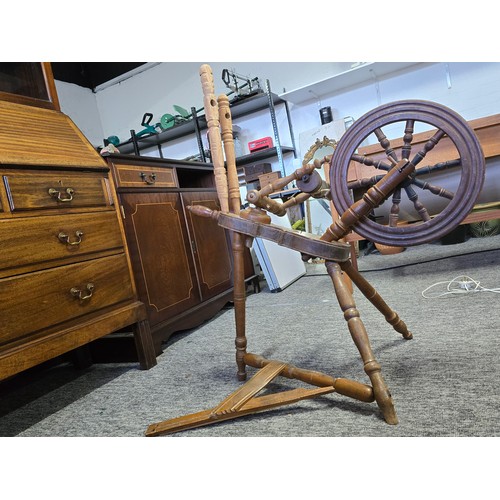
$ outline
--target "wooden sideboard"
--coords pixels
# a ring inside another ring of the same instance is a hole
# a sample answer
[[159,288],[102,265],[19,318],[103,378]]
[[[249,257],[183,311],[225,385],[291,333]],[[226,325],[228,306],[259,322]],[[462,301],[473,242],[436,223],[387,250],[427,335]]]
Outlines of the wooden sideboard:
[[[106,163],[69,118],[58,110],[57,100],[52,99],[48,105],[41,106],[32,98],[17,100],[15,96],[0,103],[0,380],[85,345],[100,337],[127,326],[132,326],[141,368],[147,369],[157,364],[145,308],[138,298],[131,272],[130,261],[124,241],[124,232],[116,206],[113,183]],[[8,94],[1,92],[0,99]]]
[[[228,235],[214,220],[197,217],[185,208],[190,205],[203,205],[216,210],[220,209],[214,182],[213,166],[207,163],[170,160],[140,156],[112,154],[106,157],[113,173],[129,251],[140,300],[145,304],[154,342],[156,353],[161,353],[161,345],[175,332],[196,327],[212,317],[233,299],[232,257]],[[254,275],[252,260],[248,251],[245,276],[250,280]]]

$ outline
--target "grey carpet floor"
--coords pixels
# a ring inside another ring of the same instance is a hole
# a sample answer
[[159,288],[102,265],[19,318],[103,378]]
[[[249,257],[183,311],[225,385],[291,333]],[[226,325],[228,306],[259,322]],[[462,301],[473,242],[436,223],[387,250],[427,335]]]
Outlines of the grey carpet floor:
[[[488,238],[474,238],[456,245],[423,245],[392,256],[370,255],[359,258],[359,268],[414,334],[414,340],[406,341],[388,325],[378,311],[356,290],[355,299],[395,403],[399,424],[391,427],[384,422],[375,403],[362,403],[334,393],[262,413],[175,434],[171,437],[463,437],[496,437],[500,435],[500,401],[498,356],[500,326],[499,293],[483,292],[436,299],[424,299],[420,293],[431,284],[464,275],[470,276],[487,288],[500,288],[500,236]],[[232,308],[227,308],[210,321],[195,330],[174,335],[165,346],[156,366],[146,371],[139,370],[136,363],[95,364],[85,370],[77,370],[70,364],[55,365],[38,374],[36,378],[0,396],[0,436],[39,437],[43,436],[142,437],[149,424],[211,408],[240,386],[235,376],[234,347],[234,317]],[[328,276],[315,266],[306,275],[279,293],[270,293],[266,286],[261,293],[249,295],[247,302],[248,351],[340,377],[368,382],[358,353],[347,330]],[[301,382],[278,378],[268,388],[274,391],[303,386]],[[256,371],[249,367],[249,376]]]

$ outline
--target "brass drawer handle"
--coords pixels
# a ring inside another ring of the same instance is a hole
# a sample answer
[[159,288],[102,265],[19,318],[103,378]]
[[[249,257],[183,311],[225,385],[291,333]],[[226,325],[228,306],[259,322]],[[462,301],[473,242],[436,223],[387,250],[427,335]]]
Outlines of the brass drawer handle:
[[75,231],[75,233],[77,239],[74,241],[70,242],[70,236],[64,233],[65,232],[60,232],[58,235],[58,239],[63,243],[64,243],[69,246],[77,246],[81,243],[84,232],[80,230]]
[[74,297],[79,299],[81,302],[89,300],[92,296],[95,288],[94,284],[90,283],[88,283],[85,288],[85,290],[81,290],[75,287],[71,288],[70,292]]
[[49,195],[50,195],[58,200],[56,201],[65,202],[69,202],[73,200],[74,189],[70,188],[66,188],[65,192],[68,196],[64,198],[61,196],[62,192],[52,188],[51,187],[48,191]]
[[141,178],[145,183],[150,185],[155,184],[156,180],[156,175],[154,172],[150,174],[146,174],[143,172],[141,172],[140,175]]

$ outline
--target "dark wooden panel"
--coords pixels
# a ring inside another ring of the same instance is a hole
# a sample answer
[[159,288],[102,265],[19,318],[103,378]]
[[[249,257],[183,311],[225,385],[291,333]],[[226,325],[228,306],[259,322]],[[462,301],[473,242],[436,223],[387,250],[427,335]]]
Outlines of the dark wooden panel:
[[[224,229],[219,226],[215,220],[204,218],[194,215],[186,208],[186,216],[192,242],[193,253],[197,267],[203,301],[228,289],[232,282],[232,271],[230,250],[228,244],[228,238]],[[198,193],[182,193],[185,207],[192,205],[202,205],[214,210],[220,210],[216,192],[202,192]]]
[[200,297],[189,241],[185,226],[183,212],[179,193],[124,193],[121,197],[125,218],[126,234],[138,290],[142,301],[146,304],[151,325],[165,320],[199,303]]

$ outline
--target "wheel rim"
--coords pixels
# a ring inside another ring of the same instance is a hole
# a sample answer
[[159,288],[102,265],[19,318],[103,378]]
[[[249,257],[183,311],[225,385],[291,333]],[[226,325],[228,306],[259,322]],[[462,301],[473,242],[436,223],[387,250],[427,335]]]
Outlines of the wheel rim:
[[[333,157],[330,172],[330,186],[333,204],[340,215],[353,205],[353,200],[348,180],[348,172],[353,159],[358,163],[366,161],[366,157],[360,157],[355,151],[373,133],[385,151],[387,161],[383,162],[385,170],[403,157],[418,165],[414,175],[409,178],[384,200],[392,199],[390,225],[381,224],[367,217],[362,218],[353,229],[363,237],[375,242],[397,246],[412,246],[437,240],[449,232],[463,220],[471,210],[481,190],[484,178],[485,164],[483,152],[476,135],[464,119],[452,110],[442,105],[427,101],[412,100],[393,102],[379,107],[367,113],[353,124],[345,133],[338,143]],[[457,150],[458,161],[427,165],[425,157],[419,158],[423,146],[412,147],[413,131],[419,123],[429,125],[445,137],[449,138]],[[446,167],[460,167],[461,178],[454,192],[442,188],[422,179],[421,174],[429,169],[429,176],[434,172],[440,172]],[[398,190],[405,195],[423,219],[404,226],[396,225],[394,216],[399,214]],[[399,136],[404,137],[404,147],[396,153],[392,151],[390,140],[386,139],[383,127],[399,127],[400,122],[402,129]],[[440,202],[444,199],[449,200],[439,213],[431,214],[417,197],[425,191],[427,196],[437,196]],[[370,187],[377,180],[373,178],[365,187]]]

